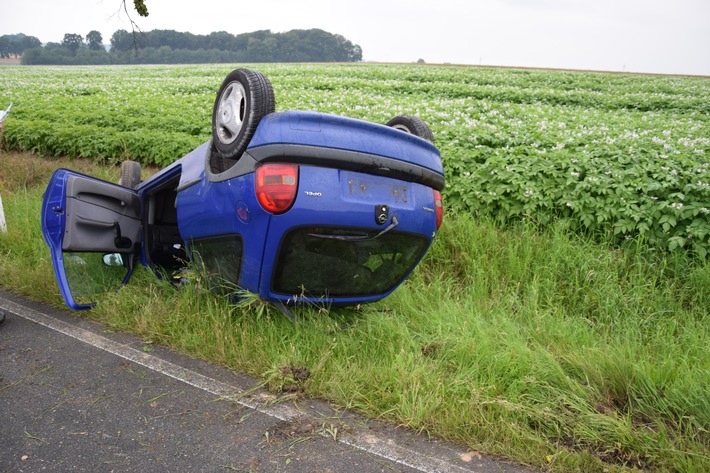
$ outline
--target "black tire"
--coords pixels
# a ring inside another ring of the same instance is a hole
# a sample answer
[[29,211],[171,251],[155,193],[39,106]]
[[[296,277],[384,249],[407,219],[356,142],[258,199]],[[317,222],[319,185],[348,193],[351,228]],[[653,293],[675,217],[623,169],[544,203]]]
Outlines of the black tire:
[[432,143],[434,142],[433,133],[427,124],[419,118],[414,116],[401,115],[393,118],[386,123],[386,125],[422,138]]
[[131,160],[127,160],[121,163],[120,175],[118,184],[125,187],[133,189],[137,188],[141,181],[141,167],[139,163]]
[[253,70],[240,68],[232,71],[225,79],[219,89],[214,103],[212,119],[212,133],[214,146],[223,158],[238,159],[246,149],[261,119],[268,114],[275,111],[275,100],[272,86],[268,79],[261,73]]

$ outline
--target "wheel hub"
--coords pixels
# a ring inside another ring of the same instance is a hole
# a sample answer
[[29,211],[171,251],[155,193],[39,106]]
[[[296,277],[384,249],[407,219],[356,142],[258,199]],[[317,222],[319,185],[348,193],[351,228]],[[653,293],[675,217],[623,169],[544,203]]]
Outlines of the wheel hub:
[[226,144],[234,142],[243,126],[244,120],[244,113],[246,105],[246,91],[240,82],[232,82],[224,91],[220,99],[219,107],[216,126],[218,136],[220,141]]

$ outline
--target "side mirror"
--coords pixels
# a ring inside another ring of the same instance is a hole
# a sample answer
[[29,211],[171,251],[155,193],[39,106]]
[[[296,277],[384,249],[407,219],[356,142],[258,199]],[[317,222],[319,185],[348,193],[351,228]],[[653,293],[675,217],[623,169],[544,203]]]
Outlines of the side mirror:
[[119,253],[109,253],[103,255],[103,261],[104,265],[109,266],[124,266],[123,256]]

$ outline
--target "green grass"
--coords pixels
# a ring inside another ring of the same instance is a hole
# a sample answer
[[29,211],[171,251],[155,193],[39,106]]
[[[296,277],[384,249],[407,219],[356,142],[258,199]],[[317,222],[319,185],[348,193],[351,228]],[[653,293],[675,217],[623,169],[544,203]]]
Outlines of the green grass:
[[[406,283],[380,304],[327,311],[310,308],[296,309],[297,324],[293,324],[272,307],[251,297],[236,306],[193,285],[177,290],[139,269],[130,285],[89,312],[79,314],[151,341],[261,378],[276,392],[291,386],[294,369],[307,368],[311,373],[307,380],[295,380],[305,393],[383,419],[464,444],[474,449],[555,471],[614,471],[635,468],[662,471],[710,471],[710,364],[708,312],[710,305],[710,264],[646,249],[643,244],[618,250],[575,235],[556,224],[541,229],[526,221],[505,227],[485,219],[449,214],[429,254]],[[52,169],[61,164],[115,181],[118,169],[95,167],[83,161],[46,161],[29,155],[0,151],[0,185],[9,233],[0,236],[0,286],[59,307],[62,303],[39,227],[40,198]]]

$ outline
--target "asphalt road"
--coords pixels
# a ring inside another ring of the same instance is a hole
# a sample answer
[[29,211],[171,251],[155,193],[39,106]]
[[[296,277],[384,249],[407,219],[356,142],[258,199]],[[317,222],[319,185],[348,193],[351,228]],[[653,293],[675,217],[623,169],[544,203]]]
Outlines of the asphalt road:
[[0,290],[0,310],[6,314],[6,321],[0,328],[0,472],[78,471],[218,472],[222,471],[269,472],[527,472],[531,470],[455,446],[335,409],[318,400],[285,401],[258,388],[258,380],[156,346],[147,354],[142,341],[129,335],[116,333],[83,318],[30,301]]

